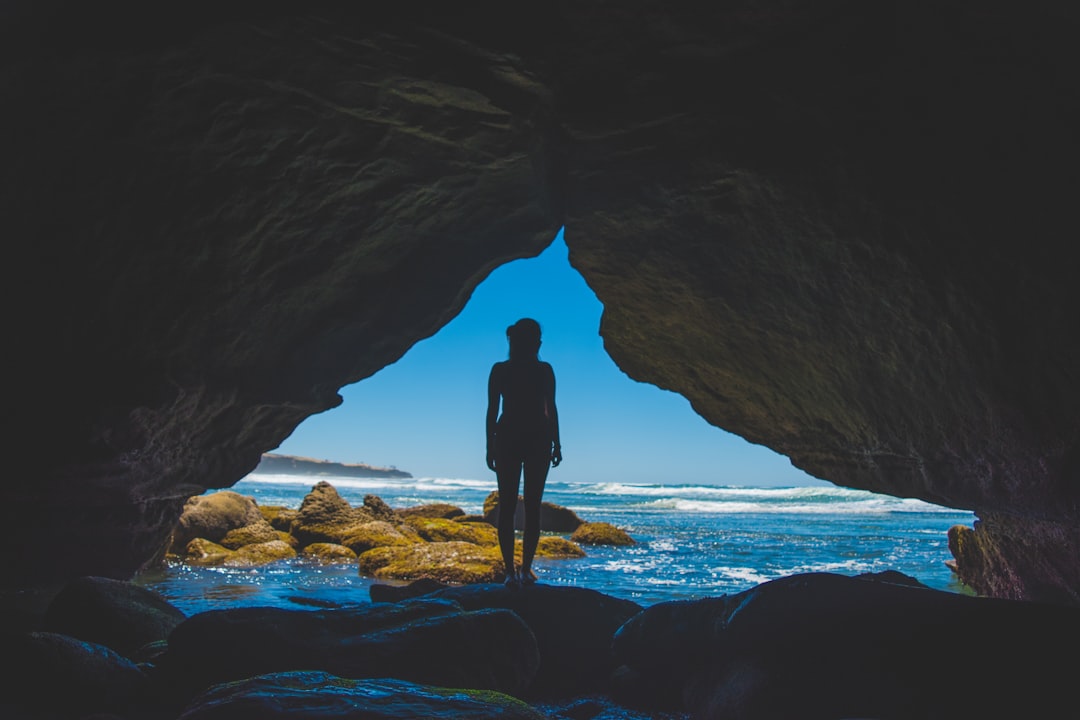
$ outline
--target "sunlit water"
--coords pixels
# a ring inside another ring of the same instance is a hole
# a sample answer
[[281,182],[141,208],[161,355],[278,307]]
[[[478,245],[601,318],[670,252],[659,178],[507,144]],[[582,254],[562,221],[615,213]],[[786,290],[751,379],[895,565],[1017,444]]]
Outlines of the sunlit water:
[[[637,543],[628,547],[585,546],[586,558],[562,560],[537,559],[535,567],[542,583],[589,588],[647,606],[663,601],[698,598],[742,591],[762,582],[795,573],[825,571],[851,575],[895,569],[939,590],[964,592],[945,563],[951,558],[947,545],[947,529],[954,524],[972,525],[973,514],[922,502],[836,487],[761,488],[674,484],[579,484],[548,482],[544,500],[573,509],[583,520],[609,522],[627,531]],[[371,579],[360,576],[355,563],[330,566],[294,559],[252,569],[174,566],[139,576],[138,581],[157,590],[186,613],[236,606],[331,607],[368,603]],[[470,514],[479,513],[494,481],[429,478],[373,479],[252,474],[230,489],[254,497],[259,504],[297,507],[316,481],[327,480],[353,505],[361,505],[365,495],[375,494],[395,509],[432,502],[449,502]]]

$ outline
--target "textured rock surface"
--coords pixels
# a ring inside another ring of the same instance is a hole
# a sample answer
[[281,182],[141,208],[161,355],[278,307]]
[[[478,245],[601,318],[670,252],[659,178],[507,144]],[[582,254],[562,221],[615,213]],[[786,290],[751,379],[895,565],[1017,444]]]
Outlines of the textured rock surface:
[[601,330],[609,353],[630,376],[682,393],[707,421],[786,454],[802,469],[833,482],[975,510],[982,520],[966,548],[979,591],[1004,597],[1080,602],[1080,340],[1075,325],[1080,293],[1068,245],[1076,239],[1080,109],[1075,11],[1059,3],[725,2],[679,6],[645,0],[614,5],[397,2],[373,8],[347,3],[189,3],[167,7],[59,2],[5,4],[0,79],[8,131],[0,135],[0,226],[9,250],[10,441],[27,461],[9,486],[18,535],[36,539],[6,560],[6,587],[91,575],[122,578],[159,557],[186,498],[237,481],[308,416],[339,404],[338,388],[372,375],[455,316],[477,283],[502,262],[539,253],[563,224],[572,259],[605,306]]
[[651,692],[654,704],[673,702],[696,718],[847,718],[1012,717],[1054,715],[1074,705],[1069,665],[1060,661],[1080,639],[1080,609],[991,598],[980,598],[933,590],[894,575],[851,577],[822,573],[790,575],[723,598],[659,603],[634,616],[617,631],[613,644],[616,655],[631,668],[629,693]]
[[193,700],[179,716],[180,720],[228,720],[239,717],[280,718],[346,719],[360,717],[370,720],[406,720],[412,718],[459,718],[471,720],[544,720],[545,716],[519,700],[502,693],[436,687],[385,678],[360,680],[345,679],[321,672],[288,672],[264,675],[213,688]]
[[333,610],[284,610],[277,608],[241,608],[196,614],[176,627],[158,664],[163,684],[179,694],[199,692],[210,685],[243,679],[265,673],[303,669],[321,670],[349,678],[389,677],[441,686],[496,690],[520,695],[533,681],[540,663],[536,640],[521,618],[505,610],[465,611],[450,601],[417,599],[399,604],[373,604]]

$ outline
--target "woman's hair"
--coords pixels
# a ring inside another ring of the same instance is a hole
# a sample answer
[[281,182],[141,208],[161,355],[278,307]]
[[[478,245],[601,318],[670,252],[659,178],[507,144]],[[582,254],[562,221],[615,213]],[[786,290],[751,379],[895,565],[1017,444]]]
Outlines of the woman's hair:
[[509,353],[510,359],[535,357],[539,350],[541,342],[541,329],[539,324],[536,320],[529,318],[523,318],[507,328],[506,333],[509,344]]

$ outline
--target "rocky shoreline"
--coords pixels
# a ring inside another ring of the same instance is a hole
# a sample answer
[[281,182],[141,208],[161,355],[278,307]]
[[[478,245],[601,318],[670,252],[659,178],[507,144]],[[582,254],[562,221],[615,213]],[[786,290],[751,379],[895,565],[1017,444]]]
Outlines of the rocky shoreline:
[[[505,575],[495,527],[499,510],[497,492],[490,493],[480,515],[469,515],[455,505],[440,503],[393,509],[376,495],[366,495],[362,505],[352,507],[328,481],[317,481],[297,508],[259,505],[254,498],[227,489],[189,499],[170,540],[165,560],[196,565],[256,566],[297,557],[325,563],[355,563],[360,574],[384,581],[424,580],[460,584],[494,582]],[[629,545],[635,542],[626,532],[608,523],[583,521],[573,510],[545,501],[541,509],[541,528],[544,532],[537,549],[537,557],[571,559],[585,556],[583,545]],[[523,503],[518,503],[516,523],[520,530],[523,522]]]

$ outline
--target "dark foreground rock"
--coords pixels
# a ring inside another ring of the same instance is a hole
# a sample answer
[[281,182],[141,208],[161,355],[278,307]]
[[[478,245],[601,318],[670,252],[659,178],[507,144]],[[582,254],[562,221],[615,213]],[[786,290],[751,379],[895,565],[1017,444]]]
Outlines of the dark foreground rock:
[[[1068,658],[1080,641],[1080,611],[1073,608],[959,595],[932,590],[897,572],[872,576],[796,575],[769,582],[741,593],[699,600],[662,603],[646,608],[582,588],[539,585],[513,590],[498,584],[459,586],[419,583],[400,595],[372,593],[399,601],[314,610],[244,608],[207,612],[142,632],[148,643],[125,656],[111,647],[136,647],[121,624],[107,622],[126,606],[137,618],[165,602],[142,591],[99,593],[70,631],[85,637],[33,630],[0,637],[0,717],[24,720],[103,718],[114,720],[204,720],[208,718],[463,718],[547,718],[551,720],[837,720],[841,718],[913,719],[1062,717],[1072,701],[1074,666]],[[62,606],[91,587],[112,587],[98,579],[82,579],[47,616],[60,618]]]
[[156,643],[165,640],[173,629],[186,618],[185,614],[154,591],[128,582],[96,577],[84,577],[72,581],[55,596],[46,611],[43,622],[45,630],[63,634],[104,645],[125,656],[138,660]]
[[415,720],[425,718],[458,718],[473,720],[543,720],[547,717],[523,702],[503,693],[463,689],[451,689],[428,686],[387,678],[356,680],[345,679],[323,672],[309,671],[270,674],[214,687],[194,700],[180,715],[179,720],[272,720],[279,717],[294,720],[357,720]]
[[522,618],[507,610],[494,609],[464,610],[456,602],[421,598],[398,604],[369,605],[331,610],[289,610],[277,608],[242,608],[201,613],[180,624],[169,637],[168,650],[159,658],[157,679],[181,700],[216,684],[235,681],[260,675],[297,670],[316,670],[351,679],[390,677],[417,683],[521,694],[530,686],[540,662],[536,639]]
[[153,690],[150,680],[142,667],[105,646],[56,633],[34,631],[0,636],[0,717],[7,719],[38,718],[47,719],[79,718],[95,713],[106,713],[127,717],[141,717],[153,703]]
[[738,594],[696,601],[659,603],[634,617],[615,634],[614,650],[628,668],[623,693],[632,702],[686,708],[696,718],[776,719],[1012,717],[1051,717],[1074,702],[1074,665],[1068,659],[1080,642],[1080,611],[1074,608],[959,595],[881,578],[855,578],[830,574],[804,574],[779,579]]
[[529,698],[558,697],[607,690],[611,673],[617,668],[612,649],[612,638],[619,627],[643,610],[639,604],[611,597],[589,589],[538,584],[530,587],[512,590],[500,584],[454,586],[435,591],[426,597],[455,601],[467,610],[502,609],[511,611],[525,622],[535,636],[540,656],[540,663],[536,676],[524,696]]

